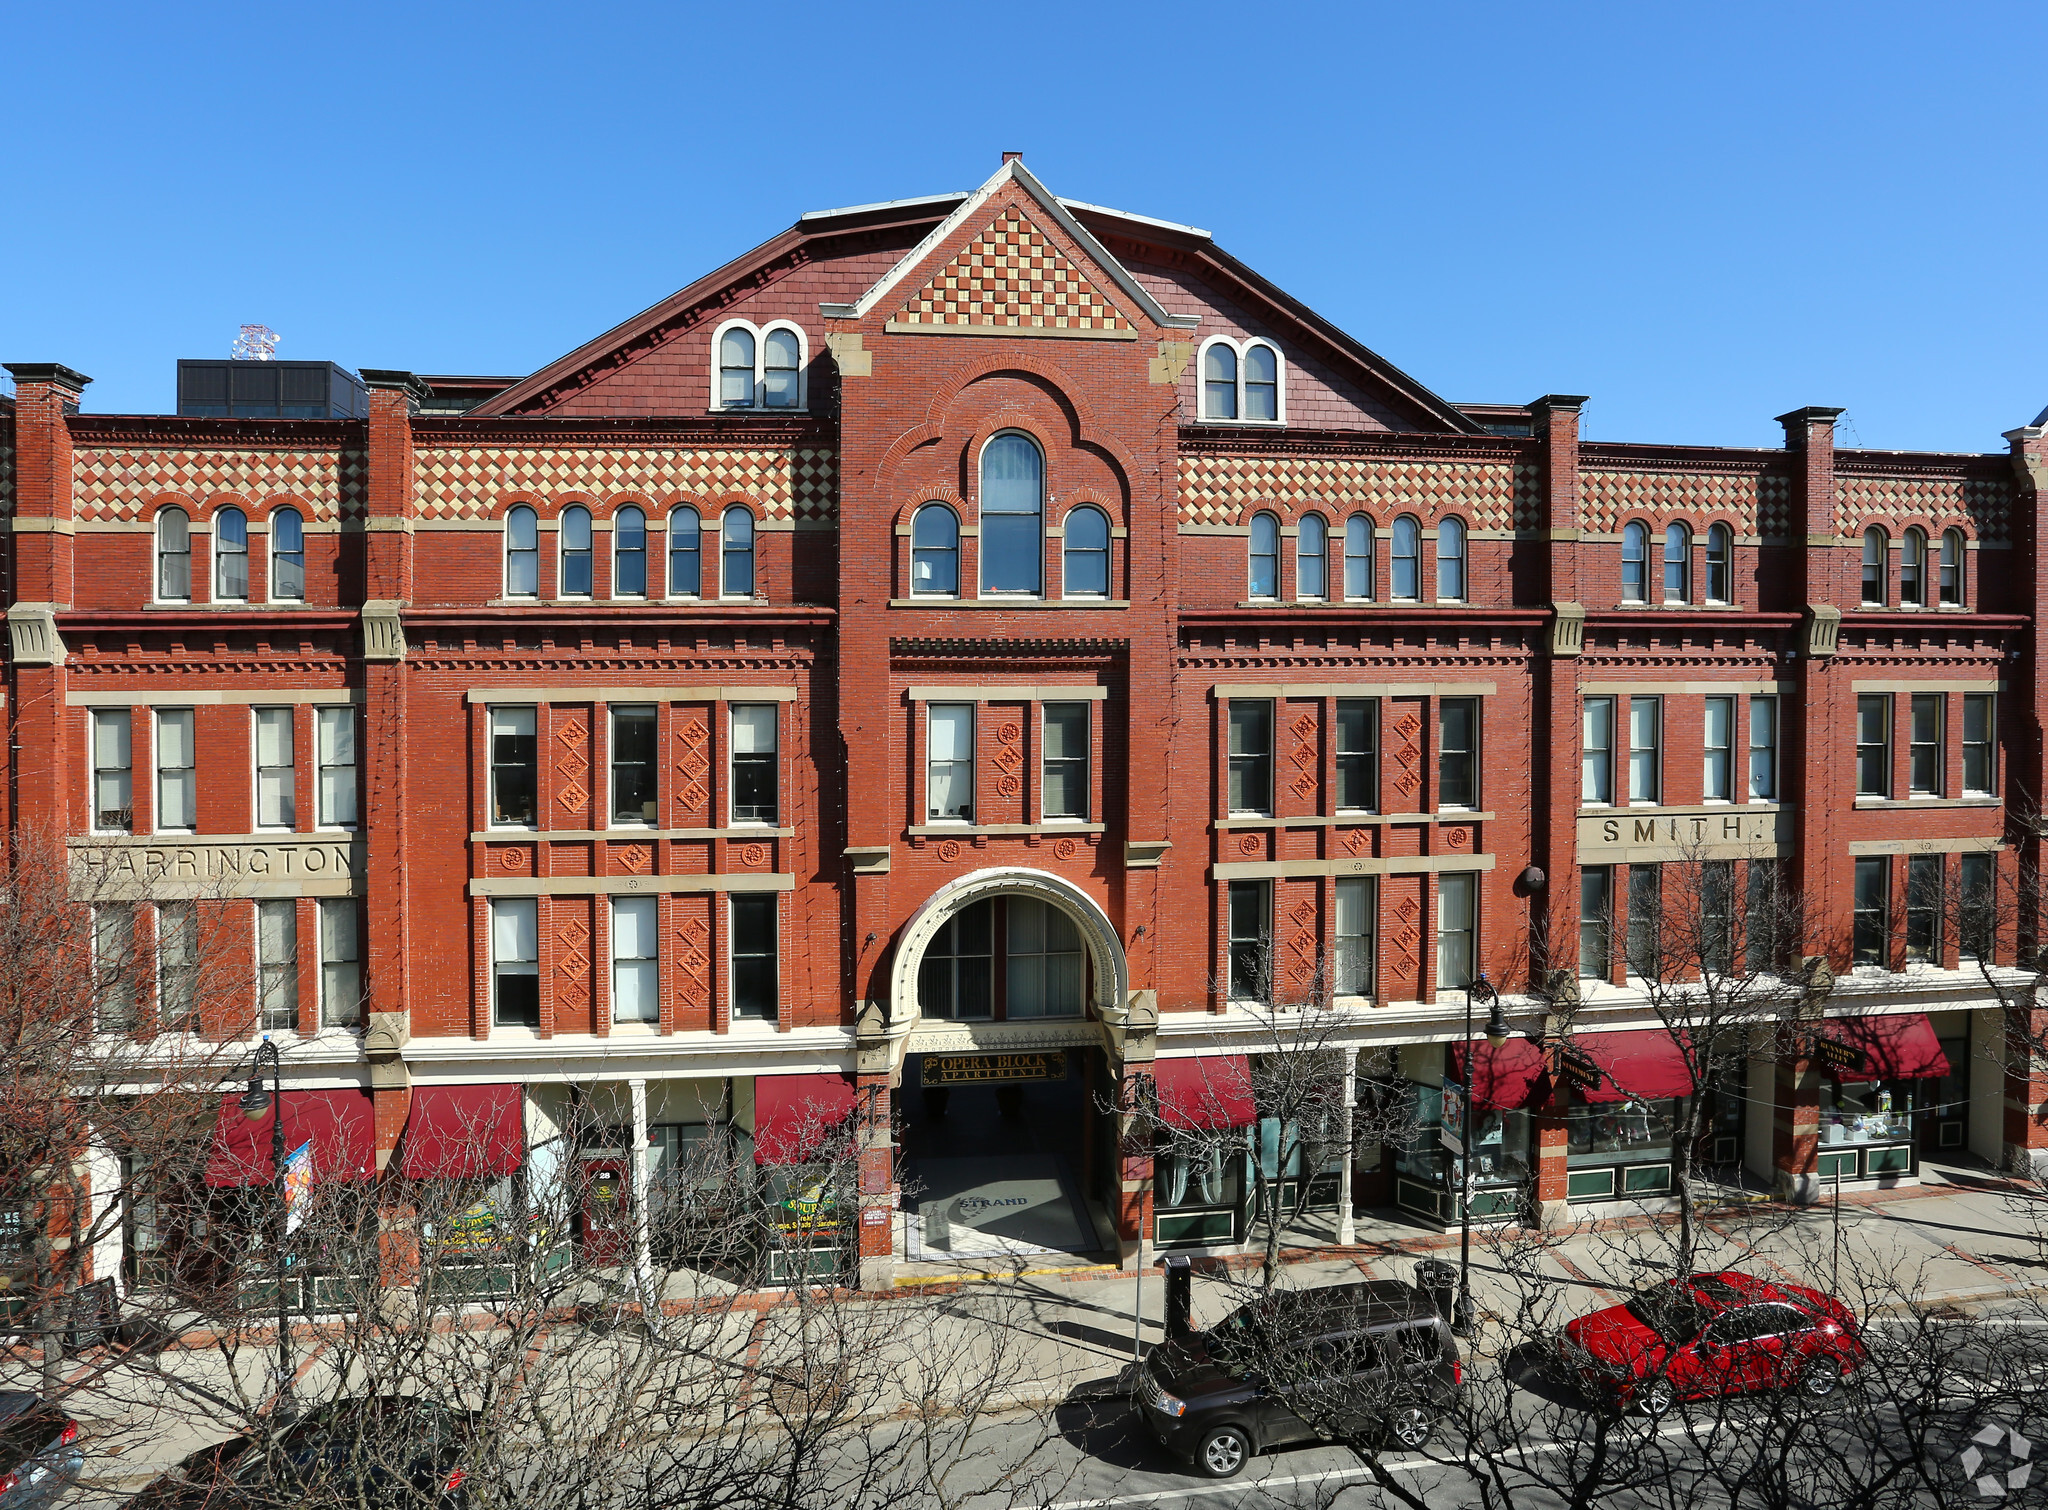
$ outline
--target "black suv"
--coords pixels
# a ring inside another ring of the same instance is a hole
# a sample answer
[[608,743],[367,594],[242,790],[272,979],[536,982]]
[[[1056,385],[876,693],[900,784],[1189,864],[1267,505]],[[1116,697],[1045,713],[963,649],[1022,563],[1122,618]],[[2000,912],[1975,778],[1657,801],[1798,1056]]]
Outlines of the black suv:
[[1136,1379],[1136,1395],[1149,1428],[1162,1444],[1211,1478],[1232,1478],[1256,1452],[1285,1443],[1369,1434],[1412,1448],[1424,1442],[1462,1384],[1462,1371],[1452,1333],[1423,1292],[1402,1281],[1370,1281],[1309,1290],[1276,1293],[1237,1309],[1211,1332],[1196,1332],[1153,1349]]

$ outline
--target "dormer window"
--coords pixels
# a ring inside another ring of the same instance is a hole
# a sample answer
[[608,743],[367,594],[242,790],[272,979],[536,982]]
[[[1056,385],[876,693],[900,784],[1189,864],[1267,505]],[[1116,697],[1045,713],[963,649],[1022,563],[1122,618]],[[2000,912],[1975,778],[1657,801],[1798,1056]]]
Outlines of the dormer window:
[[721,324],[712,342],[714,407],[722,412],[800,412],[806,405],[807,340],[801,328],[783,320],[759,327],[740,319]]
[[1240,341],[1226,336],[1212,336],[1203,344],[1200,356],[1201,419],[1214,422],[1273,424],[1285,422],[1284,363],[1275,345],[1263,339],[1251,338]]

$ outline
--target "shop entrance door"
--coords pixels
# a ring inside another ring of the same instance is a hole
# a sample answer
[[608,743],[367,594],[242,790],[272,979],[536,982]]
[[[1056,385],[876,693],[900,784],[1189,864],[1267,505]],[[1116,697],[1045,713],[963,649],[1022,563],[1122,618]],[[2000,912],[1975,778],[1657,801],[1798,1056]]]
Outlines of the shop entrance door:
[[631,1186],[624,1158],[584,1158],[581,1224],[585,1262],[599,1266],[622,1265],[629,1260],[632,1248]]

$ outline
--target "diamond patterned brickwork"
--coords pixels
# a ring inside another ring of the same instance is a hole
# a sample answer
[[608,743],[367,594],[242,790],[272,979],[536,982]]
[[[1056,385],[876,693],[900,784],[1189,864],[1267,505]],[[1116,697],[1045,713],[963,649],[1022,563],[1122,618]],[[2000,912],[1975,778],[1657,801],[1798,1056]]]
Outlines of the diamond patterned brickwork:
[[1880,477],[1845,475],[1837,472],[1835,525],[1838,536],[1855,533],[1864,519],[1874,516],[1931,519],[1936,525],[1968,518],[1979,540],[2000,543],[2008,538],[2012,500],[2011,486],[2004,480],[1955,477]]
[[416,507],[424,518],[490,517],[504,493],[516,491],[548,498],[569,493],[605,501],[622,494],[642,495],[661,503],[679,492],[716,498],[739,493],[760,504],[769,519],[828,524],[836,519],[836,465],[833,451],[821,448],[761,447],[678,449],[511,447],[421,447],[417,453]]
[[1617,534],[1628,515],[1641,514],[1660,517],[1677,514],[1701,518],[1711,515],[1734,515],[1742,535],[1778,537],[1791,530],[1790,480],[1782,476],[1714,473],[1684,474],[1588,469],[1581,472],[1581,519],[1583,528],[1596,533]]
[[1084,332],[1132,332],[1134,327],[1036,225],[1015,206],[1008,207],[898,311],[892,323],[903,326],[1024,328]]
[[1245,506],[1266,502],[1293,508],[1322,505],[1339,511],[1362,506],[1385,516],[1407,508],[1431,517],[1450,510],[1466,514],[1475,528],[1508,530],[1514,520],[1518,481],[1515,468],[1506,462],[1412,462],[1381,458],[1199,454],[1180,458],[1181,521],[1205,524],[1234,523]]
[[0,445],[0,516],[11,516],[14,510],[14,486],[15,466],[14,451],[12,445]]
[[101,521],[137,519],[150,498],[165,493],[177,493],[203,503],[222,494],[233,493],[254,504],[290,500],[302,505],[314,519],[331,521],[363,514],[367,466],[361,450],[175,449],[115,446],[80,447],[73,453],[74,503],[78,519]]

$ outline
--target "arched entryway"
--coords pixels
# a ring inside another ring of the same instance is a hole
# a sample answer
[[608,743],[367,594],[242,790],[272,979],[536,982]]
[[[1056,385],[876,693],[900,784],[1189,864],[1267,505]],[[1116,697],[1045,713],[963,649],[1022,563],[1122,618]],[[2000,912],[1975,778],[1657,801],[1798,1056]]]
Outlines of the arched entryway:
[[[1115,928],[1094,898],[1059,875],[1033,869],[996,867],[961,876],[934,893],[904,927],[897,943],[891,977],[890,1020],[899,1027],[919,1018],[919,987],[923,963],[935,943],[958,958],[962,941],[955,920],[972,915],[985,903],[1014,898],[1035,908],[1049,909],[1075,932],[1087,960],[1081,1014],[1099,1018],[1105,1009],[1122,1006],[1129,988],[1125,951]],[[1007,958],[1009,940],[990,938],[989,950]],[[1048,935],[1042,930],[1031,942],[1042,947]],[[967,940],[970,950],[980,941]]]

